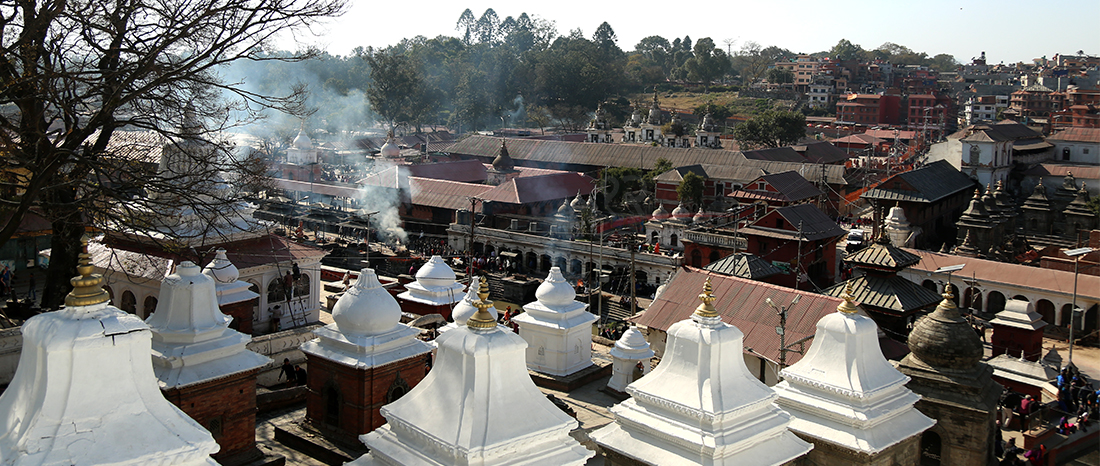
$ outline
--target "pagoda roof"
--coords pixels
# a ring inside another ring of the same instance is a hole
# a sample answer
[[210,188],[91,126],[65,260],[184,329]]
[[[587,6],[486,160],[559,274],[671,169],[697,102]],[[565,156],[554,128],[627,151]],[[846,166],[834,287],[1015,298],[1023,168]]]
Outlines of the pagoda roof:
[[705,267],[705,270],[752,280],[760,280],[764,278],[783,273],[785,272],[769,262],[755,255],[746,253],[736,253],[714,262]]
[[896,276],[886,277],[871,275],[864,275],[837,284],[823,291],[825,295],[836,297],[843,295],[847,283],[852,282],[852,294],[856,302],[863,306],[894,315],[902,316],[931,307],[942,301],[942,296],[904,278]]
[[868,246],[846,257],[844,260],[856,266],[865,266],[873,268],[899,270],[917,263],[921,260],[919,257],[892,245],[875,242]]

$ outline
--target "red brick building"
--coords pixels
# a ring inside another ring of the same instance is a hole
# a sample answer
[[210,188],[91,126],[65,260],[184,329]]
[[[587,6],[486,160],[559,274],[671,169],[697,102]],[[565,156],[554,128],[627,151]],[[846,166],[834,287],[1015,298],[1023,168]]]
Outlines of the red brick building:
[[856,94],[849,94],[845,99],[837,102],[837,123],[852,123],[869,126],[886,124],[893,125],[899,124],[900,114],[900,97],[896,95]]
[[789,273],[769,282],[798,289],[807,287],[810,280],[817,288],[825,288],[835,282],[836,242],[848,233],[815,206],[808,204],[777,208],[739,231],[746,241],[747,251],[784,269]]

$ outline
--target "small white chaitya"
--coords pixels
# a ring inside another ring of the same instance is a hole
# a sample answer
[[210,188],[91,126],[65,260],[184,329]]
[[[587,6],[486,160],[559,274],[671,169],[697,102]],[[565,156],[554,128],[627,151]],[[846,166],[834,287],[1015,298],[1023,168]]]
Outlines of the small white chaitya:
[[723,322],[713,306],[714,297],[708,280],[700,297],[702,302],[690,319],[673,324],[669,329],[666,355],[653,372],[627,386],[626,391],[633,397],[612,407],[614,422],[591,433],[590,437],[604,449],[609,465],[751,465],[758,466],[783,465],[807,453],[814,447],[787,430],[791,415],[774,405],[775,393],[749,373],[743,358],[743,333],[737,328]]
[[401,310],[395,299],[382,286],[373,269],[364,268],[351,288],[341,297],[333,308],[332,317],[335,322],[313,331],[317,338],[303,344],[300,349],[306,354],[358,369],[374,367],[413,357],[430,352],[431,346],[417,338],[419,330],[400,323]]
[[152,339],[153,368],[162,388],[175,388],[200,383],[259,368],[270,362],[269,358],[245,349],[252,338],[229,328],[230,318],[220,311],[214,281],[200,271],[198,266],[188,260],[177,265],[175,273],[168,275],[161,283],[159,309],[146,320],[153,332]]
[[456,282],[456,274],[445,262],[441,256],[434,255],[415,274],[416,281],[406,284],[407,291],[399,294],[398,298],[430,306],[449,306],[463,298],[462,284]]
[[904,386],[910,380],[886,360],[879,347],[878,328],[872,319],[858,313],[858,307],[853,303],[850,284],[836,312],[825,316],[818,322],[815,336],[807,355],[796,364],[780,371],[785,380],[773,387],[779,396],[777,404],[794,416],[789,429],[810,440],[818,447],[809,455],[815,464],[831,464],[839,460],[852,464],[916,464],[920,434],[934,425],[934,421],[913,407],[920,397]]
[[519,326],[520,334],[528,344],[526,361],[529,369],[550,375],[563,376],[577,372],[592,365],[591,354],[591,325],[598,317],[586,311],[587,304],[575,301],[576,293],[573,287],[563,276],[559,267],[552,267],[547,278],[536,290],[536,301],[524,306],[525,312],[511,319]]
[[13,380],[0,399],[0,464],[9,465],[218,465],[211,457],[219,448],[211,434],[165,399],[158,386],[150,356],[151,334],[147,325],[136,317],[109,305],[109,296],[102,286],[102,276],[94,274],[85,239],[77,271],[82,275],[71,280],[75,289],[66,297],[66,305],[62,310],[34,316],[23,324],[23,351]]
[[915,242],[916,237],[921,233],[920,227],[912,227],[905,216],[904,211],[901,207],[896,206],[889,209],[889,214],[884,223],[885,230],[892,244],[899,247],[912,247]]
[[[469,287],[465,295],[455,306],[450,313],[454,321],[438,329],[442,333],[461,327],[465,327],[467,320],[477,312],[477,308],[472,304],[479,299],[477,295],[480,285],[481,277],[474,276],[471,280]],[[498,313],[495,307],[487,310],[495,321],[498,317]]]
[[215,257],[202,271],[203,274],[213,279],[217,298],[217,305],[221,307],[257,298],[259,295],[249,289],[250,283],[239,280],[239,270],[227,257],[226,249],[218,248]]
[[627,385],[650,372],[650,362],[655,354],[642,334],[635,326],[631,326],[618,340],[610,352],[613,359],[613,374],[607,385],[609,389],[619,392],[625,392]]
[[439,336],[437,362],[424,380],[401,398],[380,409],[388,424],[360,437],[371,452],[348,464],[352,466],[383,465],[417,466],[422,465],[535,465],[580,466],[595,454],[568,435],[578,425],[577,421],[553,405],[533,383],[524,364],[524,340],[512,332],[501,329],[487,310],[491,308],[487,283],[482,281],[479,288],[476,314],[468,319],[465,327],[456,328]]

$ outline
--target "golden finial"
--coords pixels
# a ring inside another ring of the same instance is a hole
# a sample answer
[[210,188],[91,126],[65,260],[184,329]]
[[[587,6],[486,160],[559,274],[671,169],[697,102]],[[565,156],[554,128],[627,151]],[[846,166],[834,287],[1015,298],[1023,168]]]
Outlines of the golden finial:
[[848,281],[845,287],[845,289],[841,297],[845,301],[837,307],[837,311],[848,314],[856,313],[858,309],[854,302],[852,281]]
[[956,309],[956,306],[953,300],[954,299],[954,295],[951,288],[951,284],[949,283],[944,287],[944,291],[942,295],[944,299],[938,307],[945,309],[945,310]]
[[91,256],[88,252],[88,243],[90,239],[86,234],[81,239],[82,251],[80,255],[77,270],[80,276],[72,278],[70,282],[74,288],[65,298],[65,306],[87,306],[106,302],[110,299],[109,295],[102,287],[103,280],[102,275],[93,273],[94,267],[91,262]]
[[488,299],[489,294],[488,279],[481,280],[477,295],[479,299],[471,304],[479,310],[467,320],[467,326],[471,328],[494,328],[498,325],[496,321],[488,311],[489,308],[493,307],[493,302]]
[[703,293],[697,296],[702,303],[698,306],[694,313],[697,316],[709,318],[718,317],[719,315],[713,305],[715,298],[712,293],[712,287],[710,278],[708,277],[703,287]]

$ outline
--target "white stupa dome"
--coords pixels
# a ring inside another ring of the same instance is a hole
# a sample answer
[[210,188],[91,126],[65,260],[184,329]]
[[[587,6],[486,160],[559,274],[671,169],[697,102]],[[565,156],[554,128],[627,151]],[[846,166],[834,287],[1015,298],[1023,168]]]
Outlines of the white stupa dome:
[[341,333],[365,335],[376,334],[388,331],[400,323],[401,309],[395,298],[383,289],[373,269],[363,268],[360,273],[356,282],[337,302],[332,311],[332,316]]
[[654,210],[651,215],[651,219],[656,220],[663,220],[667,218],[669,214],[664,208],[663,204],[659,203],[657,209]]
[[[477,308],[473,306],[473,302],[479,299],[477,294],[480,283],[481,277],[473,277],[465,297],[458,302],[452,310],[451,316],[455,324],[462,326],[466,325],[467,320],[477,312]],[[495,319],[499,316],[495,307],[491,307],[486,310]]]
[[671,212],[672,220],[677,221],[685,222],[685,223],[690,221],[691,212],[686,208],[684,207],[682,202]]
[[427,288],[438,287],[447,287],[456,282],[456,274],[445,262],[442,257],[438,255],[434,255],[415,274],[416,281],[421,285]]
[[701,206],[695,215],[692,220],[693,223],[701,223],[705,221],[706,217],[705,213],[702,207]]
[[233,283],[237,281],[239,277],[239,271],[235,265],[227,258],[225,249],[219,248],[216,252],[215,258],[203,269],[202,273],[207,276],[213,279],[218,283],[225,284]]
[[583,207],[583,202],[581,198],[581,197],[579,190],[576,196],[570,203],[570,207],[575,211]]
[[304,150],[308,150],[312,149],[312,142],[303,129],[299,131],[298,135],[293,139],[292,145],[295,149]]
[[539,302],[546,306],[551,308],[556,307],[566,306],[572,303],[576,296],[575,290],[563,276],[559,267],[552,267],[547,278],[536,290],[536,297]]
[[616,342],[615,346],[630,350],[648,348],[649,346],[642,333],[638,330],[636,326],[630,326]]
[[380,151],[381,156],[395,158],[400,156],[400,148],[394,143],[392,138],[389,138],[381,148]]

